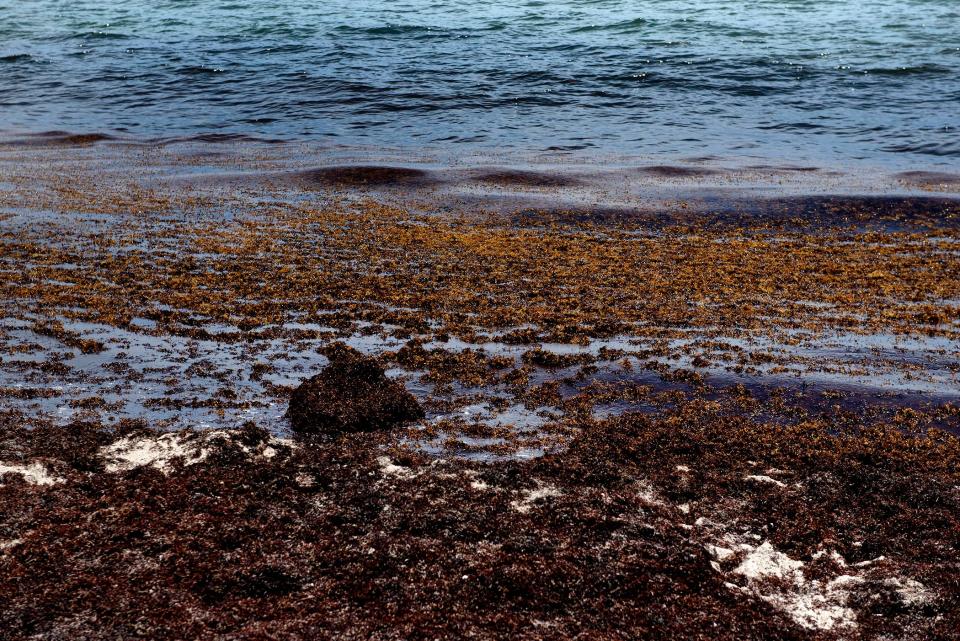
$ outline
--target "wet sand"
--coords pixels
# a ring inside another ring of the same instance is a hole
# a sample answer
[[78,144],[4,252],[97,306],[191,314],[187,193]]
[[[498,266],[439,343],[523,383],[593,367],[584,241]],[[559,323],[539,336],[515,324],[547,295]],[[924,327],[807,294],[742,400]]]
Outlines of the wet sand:
[[[0,623],[19,637],[123,636],[135,628],[151,638],[192,638],[214,629],[227,638],[349,635],[571,638],[584,633],[616,638],[818,639],[859,638],[948,639],[957,626],[960,512],[960,210],[953,173],[853,172],[703,159],[668,165],[654,159],[484,158],[452,159],[252,140],[132,141],[59,133],[0,144],[1,296],[0,570],[10,579],[0,590]],[[328,364],[323,350],[337,341],[377,358],[423,405],[427,417],[391,432],[335,438],[293,438],[284,415],[292,389]]]

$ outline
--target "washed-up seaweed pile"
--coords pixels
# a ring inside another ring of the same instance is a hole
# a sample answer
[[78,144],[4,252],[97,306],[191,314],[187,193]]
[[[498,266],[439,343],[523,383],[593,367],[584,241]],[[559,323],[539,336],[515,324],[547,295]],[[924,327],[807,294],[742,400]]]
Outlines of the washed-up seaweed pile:
[[698,211],[682,221],[663,211],[659,223],[625,214],[598,222],[546,211],[526,211],[522,216],[437,214],[342,196],[350,191],[285,189],[260,185],[223,191],[153,186],[149,175],[125,174],[122,181],[78,174],[31,175],[29,183],[0,192],[0,202],[9,212],[42,211],[44,216],[21,214],[4,229],[3,258],[7,266],[2,299],[44,313],[59,312],[121,326],[139,315],[173,328],[224,323],[243,332],[292,319],[340,327],[351,322],[397,325],[401,333],[426,331],[471,338],[476,330],[536,326],[539,339],[565,342],[612,335],[668,332],[679,327],[705,330],[761,328],[772,332],[793,327],[933,333],[955,337],[960,304],[959,213],[956,204],[933,216],[908,200],[878,203],[871,199],[840,199],[813,207],[787,200],[766,203],[763,213],[714,224],[715,215]]
[[235,432],[156,433],[134,423],[108,428],[93,424],[26,427],[21,416],[4,416],[0,459],[22,461],[1,478],[0,624],[8,638],[458,638],[462,637],[800,639],[952,639],[960,623],[957,549],[960,544],[960,447],[955,437],[878,428],[839,433],[816,421],[784,428],[724,414],[708,403],[689,402],[659,418],[631,415],[596,423],[561,452],[532,461],[485,464],[429,458],[391,447],[389,434],[343,436],[329,440],[279,441],[252,425]]
[[[101,175],[82,162],[10,177],[11,188],[0,191],[4,211],[0,300],[6,319],[0,330],[0,392],[20,409],[92,420],[146,417],[178,427],[193,422],[224,426],[251,418],[275,427],[292,386],[324,364],[318,350],[341,339],[373,355],[390,357],[398,372],[421,386],[420,397],[440,422],[426,425],[431,435],[445,439],[445,417],[470,404],[544,412],[591,383],[629,379],[669,390],[677,376],[700,380],[720,373],[748,386],[756,373],[805,383],[807,373],[879,381],[889,379],[894,393],[906,382],[937,393],[957,374],[960,307],[960,249],[956,213],[945,205],[938,218],[916,204],[845,200],[789,211],[789,201],[778,202],[781,213],[716,220],[708,213],[665,213],[662,221],[624,214],[600,221],[556,212],[470,214],[393,206],[365,197],[359,185],[403,182],[408,175],[400,170],[351,168],[299,173],[285,183],[187,189],[156,183],[150,157],[138,171]],[[841,358],[844,345],[828,347],[829,335],[843,342],[872,341],[857,358]],[[478,439],[510,437],[509,426],[470,426]],[[912,341],[922,349],[897,351],[898,340]],[[183,160],[164,159],[181,169]]]
[[[0,192],[0,573],[0,628],[11,638],[481,638],[952,639],[959,627],[960,422],[955,381],[960,365],[960,239],[955,202],[840,200],[766,202],[761,213],[687,211],[683,203],[657,218],[622,211],[502,210],[429,206],[432,175],[419,169],[338,167],[188,190],[152,179],[199,162],[139,149],[123,172],[99,174],[97,156],[49,156],[3,176]],[[528,171],[490,169],[472,178],[485,188],[560,189],[577,181]],[[290,396],[305,425],[363,426],[370,433],[284,437]],[[420,189],[407,205],[365,193],[370,186]],[[383,405],[373,408],[360,393],[336,395],[356,374]],[[335,362],[345,354],[356,360],[350,375]],[[296,394],[295,386],[331,367]]]
[[397,325],[408,333],[425,330],[431,322],[438,332],[469,338],[474,327],[507,328],[534,324],[544,340],[561,341],[674,328],[823,328],[886,329],[894,331],[954,332],[959,306],[940,302],[960,299],[955,232],[852,233],[835,231],[752,236],[741,230],[719,232],[681,228],[646,234],[630,228],[575,226],[517,228],[500,224],[411,215],[408,211],[368,202],[352,206],[253,205],[250,218],[234,222],[143,224],[139,219],[125,220],[107,234],[96,228],[67,236],[62,246],[52,245],[34,229],[10,234],[3,251],[8,265],[30,265],[5,283],[4,299],[29,302],[28,308],[84,306],[83,318],[122,325],[134,316],[189,325],[192,314],[247,330],[284,321],[294,311],[301,322],[340,323],[362,321]]

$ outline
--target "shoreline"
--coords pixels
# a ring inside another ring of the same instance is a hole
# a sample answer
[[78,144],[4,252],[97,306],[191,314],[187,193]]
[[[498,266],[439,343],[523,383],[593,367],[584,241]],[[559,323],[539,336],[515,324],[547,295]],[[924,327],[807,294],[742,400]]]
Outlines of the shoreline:
[[819,174],[818,179],[845,176],[860,183],[862,189],[877,188],[883,179],[903,180],[903,184],[928,185],[950,188],[953,193],[960,193],[960,162],[949,157],[899,158],[894,154],[878,152],[873,158],[845,156],[841,154],[799,157],[787,150],[780,156],[736,153],[734,149],[703,154],[662,154],[598,147],[579,150],[528,149],[464,144],[394,144],[382,146],[320,138],[279,137],[235,132],[186,132],[165,136],[138,135],[127,132],[92,132],[57,130],[38,131],[0,130],[0,150],[7,152],[60,148],[174,150],[204,154],[223,152],[224,157],[263,153],[273,149],[288,160],[299,159],[304,166],[409,165],[430,170],[505,166],[522,170],[542,168],[564,172],[601,173],[605,170],[650,169],[652,177],[658,177],[656,170],[665,170],[659,177],[667,179],[704,178],[711,175],[734,180],[741,174],[743,178],[796,178],[798,174]]

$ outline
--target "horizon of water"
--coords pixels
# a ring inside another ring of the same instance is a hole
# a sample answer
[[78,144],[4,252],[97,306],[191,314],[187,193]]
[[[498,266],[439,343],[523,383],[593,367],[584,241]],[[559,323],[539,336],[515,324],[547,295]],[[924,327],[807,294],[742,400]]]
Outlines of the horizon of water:
[[0,131],[60,130],[153,136],[229,133],[354,145],[460,149],[642,154],[669,157],[739,156],[803,163],[960,167],[960,4],[952,0],[793,0],[746,2],[675,0],[647,3],[606,0],[517,1],[479,4],[423,0],[312,3],[301,0],[275,2],[174,0],[107,3],[102,1],[0,0]]

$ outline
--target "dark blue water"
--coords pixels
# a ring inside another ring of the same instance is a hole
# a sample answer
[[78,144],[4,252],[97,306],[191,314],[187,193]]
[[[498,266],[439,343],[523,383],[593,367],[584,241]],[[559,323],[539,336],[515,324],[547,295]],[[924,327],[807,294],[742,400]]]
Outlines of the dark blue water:
[[956,0],[756,0],[751,2],[574,0],[486,2],[386,1],[106,1],[0,0],[0,129],[22,131],[126,132],[142,137],[222,132],[381,146],[453,146],[526,150],[572,149],[674,156],[754,156],[783,160],[860,161],[920,165],[960,163],[960,3]]

